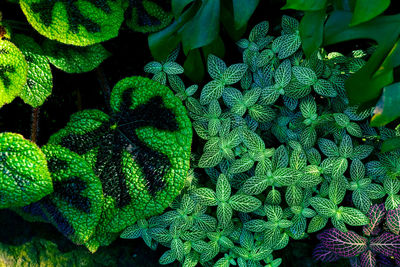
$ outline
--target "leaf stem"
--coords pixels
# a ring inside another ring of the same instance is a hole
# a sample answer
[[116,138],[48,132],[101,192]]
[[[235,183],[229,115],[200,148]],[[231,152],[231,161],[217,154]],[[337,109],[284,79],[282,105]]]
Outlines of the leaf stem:
[[38,134],[39,128],[38,126],[39,122],[39,118],[40,108],[38,107],[34,108],[33,108],[32,112],[32,116],[31,133],[31,138],[30,138],[32,142],[36,143],[37,141]]

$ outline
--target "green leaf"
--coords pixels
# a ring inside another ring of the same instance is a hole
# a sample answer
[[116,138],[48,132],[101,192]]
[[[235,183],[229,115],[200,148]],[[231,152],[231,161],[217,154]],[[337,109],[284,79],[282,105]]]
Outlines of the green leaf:
[[272,165],[275,170],[279,168],[286,168],[289,162],[289,158],[287,150],[285,146],[284,145],[280,145],[275,151],[272,158]]
[[247,70],[248,66],[245,64],[240,63],[238,64],[234,64],[228,67],[223,74],[221,79],[225,85],[230,85],[235,83],[239,81],[243,76]]
[[0,168],[2,171],[0,174],[0,189],[2,197],[0,199],[0,208],[20,207],[28,205],[39,200],[53,191],[53,184],[47,166],[46,158],[37,145],[25,139],[20,134],[7,133],[0,133]]
[[364,191],[357,189],[352,193],[352,200],[355,206],[356,207],[364,213],[367,214],[369,210],[372,203],[369,198],[367,193]]
[[353,152],[353,146],[351,137],[348,135],[344,135],[339,147],[339,154],[343,157],[348,158],[352,156]]
[[261,201],[254,197],[242,194],[238,194],[234,195],[229,199],[229,203],[233,209],[240,212],[249,213],[254,211],[260,207],[262,203],[261,202]]
[[276,38],[274,42],[279,42],[279,47],[278,58],[280,59],[284,59],[292,55],[300,48],[301,44],[301,39],[299,34],[295,33],[291,34],[286,34]]
[[329,198],[333,203],[337,205],[341,203],[343,201],[346,191],[347,185],[347,181],[344,180],[346,179],[342,177],[338,177],[331,180],[329,187]]
[[110,53],[104,49],[102,45],[98,44],[92,45],[92,46],[80,47],[62,44],[55,41],[45,40],[43,47],[45,54],[48,58],[51,64],[60,69],[68,73],[80,73],[87,72],[91,71],[96,68],[106,59],[110,56]]
[[[48,162],[48,167],[51,172],[51,176],[53,183],[54,192],[38,202],[44,215],[63,235],[67,237],[73,242],[77,244],[82,244],[88,241],[94,233],[98,225],[104,206],[103,187],[101,181],[93,170],[91,165],[77,154],[66,148],[56,145],[47,145],[41,148]],[[65,227],[60,221],[67,222],[70,228]]]
[[246,128],[241,131],[241,137],[243,142],[248,149],[255,152],[257,151],[257,152],[261,151],[262,153],[265,149],[265,145],[264,142],[259,135],[252,131]]
[[334,113],[333,115],[336,122],[340,127],[346,127],[350,122],[350,120],[348,116],[342,113]]
[[276,71],[274,75],[274,78],[277,85],[282,88],[286,87],[289,83],[291,79],[291,72],[292,72],[290,60],[286,59],[280,64]]
[[328,199],[319,197],[313,197],[310,199],[310,203],[311,205],[318,213],[320,215],[327,218],[330,217],[334,216],[334,215],[336,211],[337,207],[334,202]]
[[[307,57],[311,56],[313,52],[320,48],[322,46],[323,38],[323,29],[326,15],[325,13],[325,9],[321,9],[316,11],[306,11],[300,23],[300,34],[302,45],[303,50]],[[317,1],[320,2],[322,1]]]
[[307,86],[313,85],[318,81],[317,77],[315,73],[312,69],[306,67],[294,66],[293,65],[292,71],[293,69],[293,74],[299,82],[305,85],[309,85]]
[[216,193],[212,190],[208,188],[198,188],[192,191],[192,193],[193,199],[197,202],[203,205],[208,206],[216,206],[217,204],[217,200]]
[[300,105],[299,105],[301,113],[302,113],[303,117],[307,118],[311,118],[317,112],[317,108],[316,103],[313,97],[309,96],[304,98],[300,101]]
[[330,81],[322,79],[318,79],[318,80],[314,85],[314,91],[320,95],[327,97],[336,97],[337,95],[337,93],[332,84]]
[[6,104],[11,102],[16,96],[20,94],[27,80],[27,72],[28,66],[23,54],[21,52],[14,44],[6,40],[0,40],[0,82],[0,107]]
[[217,181],[216,188],[216,196],[219,201],[223,202],[228,201],[229,197],[230,199],[231,191],[231,187],[226,176],[224,174],[220,174],[220,175]]
[[325,7],[326,3],[326,0],[310,0],[312,1],[306,0],[287,0],[285,6],[282,7],[282,9],[292,9],[306,11],[314,11],[319,10]]
[[163,65],[161,63],[154,61],[147,63],[144,67],[144,71],[148,73],[156,74],[162,71]]
[[218,203],[217,212],[217,216],[218,220],[222,226],[223,227],[225,227],[231,222],[232,218],[233,211],[231,205],[230,206],[227,202],[223,202],[219,204]]
[[208,1],[203,1],[200,8],[197,12],[184,26],[181,33],[182,37],[183,49],[186,55],[192,49],[203,47],[211,43],[217,38],[219,31],[219,27],[220,1]]
[[288,186],[286,192],[285,197],[286,201],[289,206],[293,206],[300,205],[302,201],[304,194],[303,196],[303,192],[301,188],[295,185],[290,185],[292,186]]
[[166,62],[163,66],[163,70],[166,74],[173,75],[182,74],[184,71],[183,67],[177,63],[175,62]]
[[339,151],[337,145],[332,141],[328,139],[322,138],[321,137],[318,141],[318,145],[323,154],[328,157],[334,157],[339,156]]
[[341,214],[343,221],[347,224],[353,226],[360,226],[365,225],[369,223],[369,220],[367,216],[365,215],[360,211],[356,209],[348,207],[343,207],[343,210]]
[[347,132],[351,135],[357,137],[361,138],[363,134],[361,129],[359,125],[358,124],[354,122],[350,122],[346,127]]
[[268,221],[276,222],[282,219],[283,216],[283,212],[281,207],[276,205],[266,205],[264,208],[264,210],[268,219]]
[[230,171],[232,174],[245,172],[249,170],[254,164],[254,160],[252,159],[247,155],[246,157],[246,155],[241,158],[234,160],[230,169]]
[[400,100],[400,82],[394,83],[383,88],[383,90],[381,98],[377,104],[375,108],[374,115],[371,120],[371,126],[374,127],[384,126],[385,125],[400,117],[400,112],[399,108]]
[[219,80],[213,80],[206,84],[202,90],[200,97],[200,102],[202,105],[209,104],[213,99],[217,99],[221,97],[223,92],[224,86]]
[[208,55],[207,64],[207,69],[212,79],[220,79],[225,71],[227,67],[224,61],[217,57],[217,56],[210,54]]
[[273,174],[273,176],[277,183],[284,186],[288,186],[296,183],[297,181],[301,176],[301,172],[295,169],[289,168],[278,168]]
[[51,93],[53,85],[52,79],[52,75],[49,62],[46,56],[43,55],[43,51],[41,47],[30,37],[23,35],[18,34],[13,36],[13,41],[17,44],[20,49],[26,60],[28,65],[28,69],[27,80],[25,85],[19,96],[24,100],[24,102],[32,106],[33,107],[37,107],[42,105],[46,99]]
[[168,250],[160,257],[159,262],[161,265],[165,265],[173,263],[176,259],[176,257],[172,251],[173,250]]
[[346,158],[340,157],[334,161],[332,168],[333,166],[332,173],[333,177],[339,177],[343,175],[347,169],[348,167],[348,161]]
[[249,40],[250,42],[254,42],[266,36],[268,32],[269,28],[269,23],[268,21],[264,21],[259,23],[255,26],[253,28],[250,32],[249,36]]
[[263,232],[263,231],[267,230],[267,225],[265,221],[260,219],[254,219],[256,220],[251,220],[244,223],[244,228],[252,232]]
[[269,106],[265,106],[257,104],[254,105],[248,109],[249,114],[251,117],[253,119],[258,122],[263,123],[272,121],[275,117],[275,113],[273,109]]
[[20,5],[29,23],[41,34],[50,39],[59,41],[63,43],[82,46],[86,46],[105,41],[117,36],[120,27],[124,19],[124,11],[120,0],[116,1],[106,0],[100,2],[95,5],[89,2],[75,0],[68,2],[48,0],[43,0],[39,1],[33,0],[21,0]]
[[399,149],[400,149],[400,137],[393,137],[386,140],[382,143],[381,152],[383,153],[393,151]]
[[300,141],[304,149],[309,149],[314,146],[315,142],[316,142],[317,136],[316,130],[312,127],[306,127],[301,134],[300,139]]
[[186,77],[187,76],[193,81],[199,82],[203,80],[205,74],[203,61],[199,49],[194,49],[189,52],[184,63],[184,67]]
[[171,6],[172,12],[176,18],[180,16],[185,7],[195,0],[172,0],[171,2]]
[[313,233],[318,231],[324,228],[328,221],[328,218],[319,215],[315,215],[317,216],[313,217],[309,223],[307,231],[309,233]]
[[219,148],[215,148],[215,149],[206,150],[202,155],[200,159],[198,164],[200,168],[209,168],[213,167],[217,165],[221,162],[223,158],[223,154],[219,151]]
[[254,176],[248,179],[247,179],[243,185],[243,190],[246,194],[253,195],[257,195],[261,193],[268,187],[269,183],[267,178],[263,176]]
[[250,18],[254,12],[259,2],[259,0],[233,0],[233,11],[234,15],[235,29],[240,29],[245,26]]
[[350,26],[354,26],[370,20],[374,18],[384,12],[389,6],[391,1],[389,0],[376,0],[372,1],[368,0],[357,0],[355,5],[354,12],[350,25]]

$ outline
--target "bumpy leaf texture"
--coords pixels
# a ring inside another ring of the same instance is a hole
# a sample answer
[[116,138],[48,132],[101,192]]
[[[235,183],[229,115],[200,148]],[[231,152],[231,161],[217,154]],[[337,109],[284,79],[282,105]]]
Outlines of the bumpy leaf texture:
[[103,196],[102,185],[99,179],[94,173],[89,163],[75,153],[67,149],[57,145],[47,145],[41,149],[45,153],[53,182],[54,192],[35,203],[23,208],[23,212],[30,212],[35,211],[34,214],[42,216],[43,219],[51,223],[62,233],[72,241],[77,244],[84,244],[91,236],[94,232],[99,221],[103,206],[104,200]]
[[385,232],[379,236],[370,240],[370,244],[369,246],[370,248],[373,252],[382,254],[389,257],[400,254],[400,236],[391,233]]
[[318,235],[318,239],[321,239],[321,244],[331,251],[340,256],[347,257],[353,257],[367,250],[367,239],[358,235],[354,231],[342,232],[335,228],[331,228]]
[[124,18],[124,9],[123,11],[121,0],[21,0],[20,5],[27,18],[28,22],[41,34],[52,40],[56,40],[63,43],[76,45],[85,46],[101,42],[117,36],[119,29]]
[[377,228],[384,218],[386,212],[384,204],[376,204],[372,206],[371,207],[368,213],[368,218],[370,219],[370,223],[364,226],[363,229],[363,233],[368,236],[369,236],[375,232]]
[[189,167],[190,148],[192,135],[190,122],[185,109],[179,99],[166,87],[154,81],[139,77],[125,78],[115,86],[111,95],[111,107],[114,113],[110,116],[98,110],[87,110],[74,114],[66,127],[51,137],[50,143],[59,144],[82,156],[89,162],[102,183],[105,200],[105,207],[102,212],[100,222],[94,235],[87,245],[92,250],[96,250],[99,245],[107,245],[123,229],[137,220],[161,213],[179,193],[183,186]]
[[360,255],[361,266],[366,267],[375,267],[376,265],[376,259],[375,255],[372,251],[368,250],[364,252]]
[[168,25],[171,21],[173,17],[171,13],[171,1],[167,0],[125,0],[126,4],[128,5],[127,10],[127,24],[132,30],[145,33],[150,32],[155,32],[160,30]]
[[19,49],[12,43],[6,40],[0,40],[0,107],[6,104],[11,102],[22,90],[27,78],[27,64],[25,59],[23,55]]
[[53,191],[53,187],[45,157],[41,150],[33,143],[25,139],[21,135],[12,133],[0,133],[0,208],[21,207],[39,200]]

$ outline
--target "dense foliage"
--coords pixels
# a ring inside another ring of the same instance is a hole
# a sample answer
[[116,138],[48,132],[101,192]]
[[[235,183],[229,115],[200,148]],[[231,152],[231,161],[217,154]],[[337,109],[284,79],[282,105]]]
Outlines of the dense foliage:
[[[397,70],[399,63],[397,42],[399,37],[398,16],[383,13],[391,10],[390,1],[340,0],[306,1],[288,0],[282,9],[292,9],[291,16],[283,15],[279,26],[263,21],[252,25],[246,37],[242,36],[260,1],[215,0],[100,0],[20,0],[19,4],[27,22],[8,20],[0,15],[0,106],[11,105],[17,96],[33,108],[31,140],[12,132],[0,133],[0,208],[10,208],[27,220],[50,223],[75,244],[84,245],[92,252],[118,238],[129,239],[141,238],[150,249],[164,248],[159,264],[179,263],[185,266],[279,266],[289,243],[307,239],[314,246],[314,260],[333,262],[348,257],[352,266],[395,266],[400,264],[400,127],[394,123],[400,115]],[[71,74],[96,71],[106,103],[103,108],[81,110],[73,114],[67,124],[62,124],[40,148],[36,143],[39,108],[52,93],[53,81],[52,67]],[[133,77],[121,79],[111,90],[100,64],[113,55],[100,43],[116,37],[124,22],[133,31],[148,33],[148,45],[154,60],[148,59],[143,69],[149,78]],[[367,39],[356,45],[336,43],[355,39]],[[22,29],[29,24],[38,32],[28,34]],[[211,79],[204,78],[204,67]],[[313,244],[315,237],[321,242]]]

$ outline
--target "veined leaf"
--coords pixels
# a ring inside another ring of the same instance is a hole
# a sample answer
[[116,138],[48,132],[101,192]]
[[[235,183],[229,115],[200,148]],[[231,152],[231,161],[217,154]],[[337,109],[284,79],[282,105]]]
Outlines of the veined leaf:
[[319,214],[324,217],[331,217],[335,214],[337,207],[334,203],[334,202],[328,199],[319,197],[313,197],[310,199],[310,203],[311,205],[318,213]]

